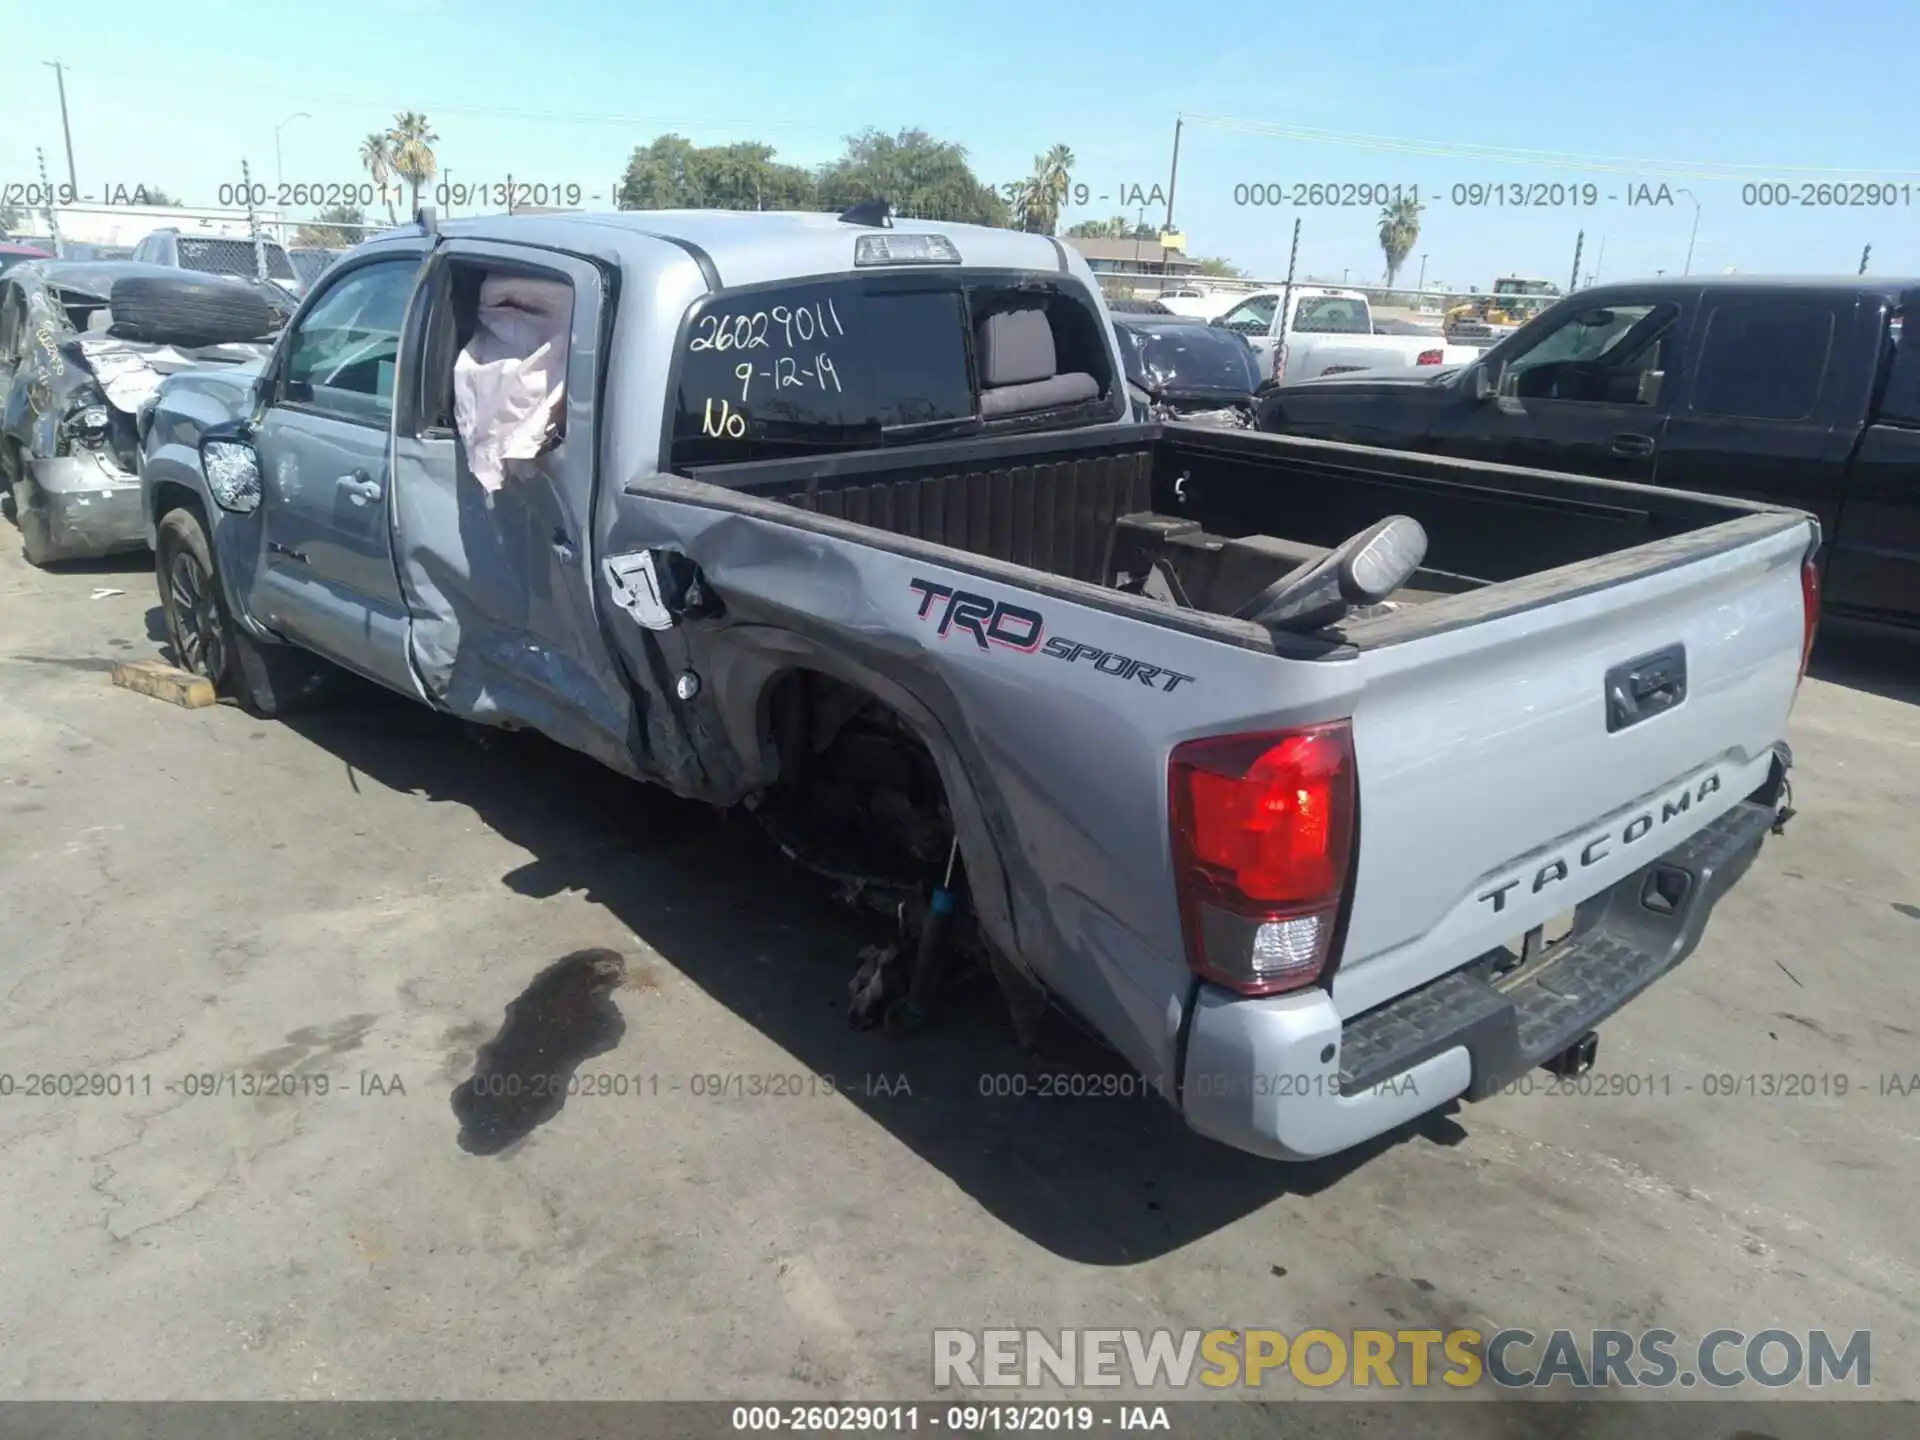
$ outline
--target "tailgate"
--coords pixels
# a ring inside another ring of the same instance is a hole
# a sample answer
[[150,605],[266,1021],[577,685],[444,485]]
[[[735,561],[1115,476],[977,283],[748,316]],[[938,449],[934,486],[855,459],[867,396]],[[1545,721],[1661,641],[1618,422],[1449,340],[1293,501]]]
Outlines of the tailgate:
[[[1351,1017],[1527,934],[1686,840],[1766,782],[1797,688],[1804,633],[1800,570],[1811,536],[1807,522],[1655,571],[1365,652],[1357,660],[1365,677],[1352,721],[1360,787],[1359,844],[1350,919],[1332,992],[1342,1015]],[[1632,691],[1653,691],[1674,677],[1677,660],[1684,665],[1684,696],[1663,709],[1658,693],[1632,705]]]

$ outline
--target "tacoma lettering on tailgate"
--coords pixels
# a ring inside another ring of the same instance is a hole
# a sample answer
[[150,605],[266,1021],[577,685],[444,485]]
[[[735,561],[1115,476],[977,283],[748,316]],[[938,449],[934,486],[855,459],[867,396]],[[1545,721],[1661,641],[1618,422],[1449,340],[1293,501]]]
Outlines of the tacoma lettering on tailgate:
[[[1656,809],[1650,804],[1623,823],[1591,838],[1577,851],[1570,850],[1545,862],[1531,876],[1531,892],[1537,894],[1551,884],[1567,880],[1574,872],[1597,864],[1622,848],[1634,845],[1658,829],[1688,813],[1695,802],[1703,802],[1722,787],[1717,771],[1663,799]],[[1504,910],[1508,893],[1526,880],[1524,874],[1477,895],[1476,900],[1490,903],[1494,913]]]
[[909,585],[919,598],[917,616],[924,621],[938,615],[936,633],[943,640],[956,630],[972,637],[978,648],[985,651],[997,646],[1028,654],[1037,652],[1068,663],[1089,662],[1096,671],[1124,681],[1136,681],[1167,694],[1196,677],[1091,645],[1058,636],[1046,637],[1043,617],[1035,610],[916,577]]

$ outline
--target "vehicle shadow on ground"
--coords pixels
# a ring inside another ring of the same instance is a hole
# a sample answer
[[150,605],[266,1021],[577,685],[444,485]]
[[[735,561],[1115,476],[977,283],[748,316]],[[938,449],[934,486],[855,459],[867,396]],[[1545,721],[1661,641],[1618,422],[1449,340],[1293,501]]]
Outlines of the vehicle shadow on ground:
[[1823,620],[1808,674],[1817,679],[1911,704],[1920,704],[1920,633],[1838,619]]
[[[970,988],[932,1031],[905,1038],[849,1028],[846,993],[861,947],[881,937],[785,860],[747,821],[622,778],[537,736],[481,731],[356,685],[349,695],[286,722],[360,774],[394,789],[472,808],[483,821],[536,858],[501,878],[515,892],[538,899],[574,890],[604,907],[683,975],[792,1055],[794,1070],[833,1077],[838,1092],[1012,1229],[1063,1257],[1092,1264],[1132,1264],[1178,1249],[1287,1194],[1316,1194],[1399,1142],[1455,1144],[1465,1133],[1443,1114],[1328,1162],[1284,1167],[1194,1136],[1117,1058],[1060,1023],[1049,1024],[1049,1064],[1022,1052],[991,981]],[[529,957],[529,982],[548,961]],[[644,1033],[627,1041],[645,1050]]]

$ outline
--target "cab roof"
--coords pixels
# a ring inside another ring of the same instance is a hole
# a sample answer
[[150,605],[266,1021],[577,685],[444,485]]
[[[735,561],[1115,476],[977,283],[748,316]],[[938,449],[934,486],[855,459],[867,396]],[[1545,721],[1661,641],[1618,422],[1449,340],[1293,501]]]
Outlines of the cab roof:
[[[939,234],[947,237],[960,254],[962,268],[1074,274],[1092,287],[1093,278],[1084,261],[1052,237],[990,227],[895,218],[891,229],[847,222],[834,213],[658,210],[651,211],[559,212],[439,220],[437,228],[445,236],[599,252],[614,251],[633,263],[657,262],[659,241],[673,245],[700,264],[710,288],[732,288],[804,276],[853,272],[854,240],[862,234]],[[417,228],[407,227],[369,243],[420,235]]]

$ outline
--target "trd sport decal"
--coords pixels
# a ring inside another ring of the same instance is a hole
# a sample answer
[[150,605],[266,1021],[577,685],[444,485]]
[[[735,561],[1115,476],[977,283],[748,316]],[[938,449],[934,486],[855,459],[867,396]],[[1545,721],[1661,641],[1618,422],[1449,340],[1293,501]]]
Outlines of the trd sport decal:
[[1055,636],[1046,639],[1043,618],[1037,611],[975,593],[955,590],[935,582],[916,578],[909,585],[919,598],[917,616],[925,621],[939,608],[936,633],[943,640],[956,630],[969,635],[983,652],[997,646],[1023,653],[1041,653],[1072,664],[1089,660],[1096,671],[1123,680],[1134,680],[1168,694],[1194,677],[1090,645]]

